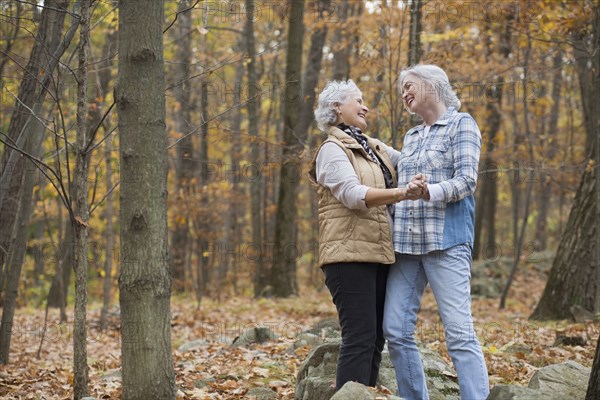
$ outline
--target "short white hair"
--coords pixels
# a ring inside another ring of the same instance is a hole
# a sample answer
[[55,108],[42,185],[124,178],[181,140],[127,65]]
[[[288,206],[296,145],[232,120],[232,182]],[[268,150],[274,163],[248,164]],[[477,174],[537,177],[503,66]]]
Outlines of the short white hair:
[[319,95],[316,109],[314,114],[317,125],[322,131],[326,131],[327,127],[334,125],[338,116],[334,108],[334,107],[345,103],[348,97],[354,93],[359,93],[362,97],[362,93],[357,86],[352,80],[345,81],[330,81]]
[[410,75],[416,76],[423,80],[423,81],[432,85],[436,93],[444,102],[447,107],[453,107],[457,110],[461,108],[461,103],[452,87],[451,86],[447,75],[443,69],[435,65],[420,64],[401,71],[399,82],[399,87],[402,91],[406,77]]

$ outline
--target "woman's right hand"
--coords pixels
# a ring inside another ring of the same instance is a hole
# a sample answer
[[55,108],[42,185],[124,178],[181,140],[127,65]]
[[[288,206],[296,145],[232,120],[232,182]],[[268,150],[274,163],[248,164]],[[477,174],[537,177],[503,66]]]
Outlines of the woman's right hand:
[[423,174],[416,174],[412,179],[406,186],[406,198],[411,200],[415,200],[423,198],[427,200],[429,196],[427,188],[427,176]]

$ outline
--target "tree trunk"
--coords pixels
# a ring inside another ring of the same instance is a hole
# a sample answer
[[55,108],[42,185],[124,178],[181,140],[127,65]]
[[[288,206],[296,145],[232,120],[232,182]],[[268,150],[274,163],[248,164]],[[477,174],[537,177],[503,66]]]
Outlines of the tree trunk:
[[[44,228],[48,221],[45,215],[43,217],[39,217],[34,223],[34,238],[38,244],[34,247],[34,262],[33,279],[34,285],[38,288],[42,286],[42,282],[40,279],[44,272],[45,265],[44,248]],[[39,196],[39,192],[34,193],[34,205],[40,200]]]
[[[528,178],[527,187],[527,192],[525,200],[524,209],[520,231],[518,229],[518,212],[515,213],[515,234],[514,243],[515,252],[512,267],[501,297],[499,307],[502,310],[505,306],[506,300],[520,261],[520,258],[529,216],[529,209],[531,202],[531,197],[533,186],[533,180]],[[523,110],[523,121],[525,136],[528,140],[529,160],[528,166],[534,164],[534,142],[529,125],[529,116],[528,99],[524,95],[522,100]],[[527,45],[524,56],[522,80],[521,82],[523,93],[525,93],[529,77],[529,66],[532,47],[532,39],[529,24],[526,29],[527,41]]]
[[19,2],[10,2],[4,4],[3,15],[4,19],[8,15],[13,15],[12,6],[16,7],[16,11],[14,13],[14,23],[11,24],[15,27],[14,28],[10,36],[4,39],[5,41],[5,45],[3,50],[0,54],[0,88],[4,88],[3,78],[4,80],[4,68],[9,59],[8,54],[10,54],[12,47],[16,40],[21,27],[21,20],[22,4]]
[[[545,163],[547,162],[549,167],[555,165],[555,158],[559,151],[559,147],[557,139],[558,133],[558,121],[560,106],[562,83],[563,52],[558,48],[553,59],[552,80],[552,98],[553,102],[549,116],[549,122],[546,134],[547,151],[544,158]],[[539,186],[538,217],[536,223],[536,250],[544,250],[547,246],[547,224],[548,212],[550,208],[550,200],[552,197],[551,172],[547,172],[545,164],[539,175]]]
[[595,306],[595,298],[598,282],[596,271],[598,261],[596,257],[596,251],[597,221],[590,215],[595,215],[597,205],[596,190],[596,180],[597,166],[589,167],[585,172],[574,200],[572,209],[554,260],[541,300],[530,318],[538,320],[572,318],[571,307],[578,305],[591,312],[598,312]]
[[[53,307],[60,308],[61,322],[67,322],[66,310],[68,291],[71,277],[71,273],[74,263],[73,245],[74,241],[74,235],[71,223],[67,223],[64,229],[64,235],[63,240],[56,243],[57,267],[56,272],[51,285],[48,296],[48,306]],[[71,198],[77,198],[76,189],[71,190]],[[60,214],[61,219],[62,221],[62,214]]]
[[586,396],[585,400],[600,400],[600,336],[596,347],[596,351],[594,359]]
[[593,149],[595,140],[594,129],[598,123],[599,116],[594,112],[595,104],[598,100],[594,91],[594,77],[595,71],[588,66],[592,61],[594,54],[598,52],[597,47],[593,47],[592,41],[594,36],[588,33],[584,30],[580,30],[571,35],[573,46],[573,54],[577,71],[581,95],[582,108],[584,120],[584,125],[586,129],[586,149]]
[[[199,181],[201,187],[205,187],[209,184],[208,180],[209,176],[208,137],[208,122],[209,118],[208,109],[209,105],[208,100],[208,85],[204,80],[201,84],[200,103],[201,120],[199,157],[200,171]],[[211,239],[211,225],[207,219],[210,218],[208,210],[209,208],[209,194],[207,190],[202,190],[200,196],[201,213],[197,218],[196,225],[203,239],[203,243],[206,243],[209,250],[212,246]],[[209,285],[211,268],[210,267],[211,258],[204,253],[207,253],[203,250],[201,256],[200,270],[201,278],[200,287],[203,294],[207,292]]]
[[171,245],[171,269],[173,281],[173,290],[180,292],[185,289],[187,280],[185,275],[187,243],[189,239],[189,211],[188,202],[190,197],[192,181],[194,176],[194,152],[192,137],[189,133],[191,129],[191,86],[188,80],[191,61],[192,16],[190,7],[192,4],[192,0],[183,0],[178,3],[177,40],[177,61],[175,77],[176,86],[174,90],[175,99],[178,104],[175,121],[177,135],[184,135],[176,148],[177,153],[176,168],[176,201],[180,208],[176,211],[176,215]]
[[[306,68],[304,75],[302,92],[303,100],[302,108],[297,130],[300,137],[307,137],[308,131],[314,120],[313,111],[316,98],[316,89],[320,73],[323,55],[323,49],[326,39],[328,31],[327,25],[323,25],[315,30],[312,34],[310,40],[311,44],[310,46]],[[331,0],[320,0],[317,4],[320,19],[324,17],[324,12],[330,9],[331,4]]]
[[[2,318],[0,332],[0,364],[7,364],[9,360],[14,314],[18,295],[18,291],[22,266],[25,259],[26,248],[29,234],[29,222],[33,207],[33,189],[35,182],[35,175],[34,170],[27,170],[23,177],[21,196],[19,200],[14,236],[14,244],[7,260],[7,277],[5,283],[5,297],[2,309]],[[32,134],[32,138],[36,138],[37,142],[32,144],[33,156],[37,157],[41,154],[42,134],[44,127],[36,120],[33,125],[32,130],[39,131]],[[35,168],[32,163],[27,163],[31,169]]]
[[[260,171],[260,143],[258,139],[259,107],[260,101],[257,78],[256,65],[255,33],[254,29],[255,17],[255,0],[246,0],[245,3],[247,16],[244,29],[247,63],[246,61],[248,80],[247,79],[248,95],[246,106],[248,117],[248,135],[250,139],[250,148],[249,161],[253,169]],[[255,297],[261,296],[268,284],[267,264],[262,256],[263,238],[261,230],[261,179],[253,179],[249,180],[250,191],[252,238],[251,248],[256,253],[251,255],[251,259],[255,261],[255,270],[253,282]]]
[[[486,150],[482,165],[484,171],[479,177],[480,193],[476,203],[475,220],[475,236],[473,254],[474,259],[482,258],[487,259],[494,259],[500,255],[500,250],[496,241],[495,218],[497,203],[498,169],[499,167],[494,157],[496,138],[501,126],[502,119],[501,114],[504,79],[500,75],[497,84],[486,89],[486,94],[488,101],[486,105],[486,112],[489,130],[483,134],[487,137]],[[500,51],[506,59],[509,53],[510,33],[508,26],[500,41]],[[491,36],[486,36],[486,50],[488,57],[492,57]],[[492,29],[487,20],[485,31]],[[482,231],[487,234],[486,239],[482,240],[483,236]]]
[[341,81],[349,79],[350,71],[350,56],[351,52],[350,37],[348,30],[350,26],[347,21],[349,12],[349,0],[341,0],[343,1],[336,6],[338,11],[336,16],[338,20],[333,36],[332,44],[334,61],[333,62],[333,80]]
[[121,183],[121,271],[119,280],[121,315],[122,373],[123,400],[176,399],[175,377],[172,363],[170,321],[170,277],[167,246],[167,200],[166,177],[167,173],[166,154],[167,137],[165,127],[165,87],[162,26],[164,18],[163,1],[121,0],[119,4],[119,28],[118,32],[119,70],[115,96],[119,115]]
[[[112,278],[113,250],[115,243],[115,235],[113,222],[114,208],[114,201],[111,194],[106,200],[106,207],[105,214],[106,224],[105,237],[106,248],[104,266],[103,291],[103,300],[99,324],[102,331],[106,330],[108,322],[107,319],[111,300],[111,289],[113,282]],[[113,184],[113,175],[111,163],[112,159],[111,155],[112,151],[111,139],[107,139],[105,146],[106,176],[106,185],[107,189],[111,188]]]
[[413,66],[419,63],[422,53],[421,45],[422,17],[422,12],[423,0],[413,0],[410,4],[410,17],[411,15],[410,24],[409,47],[409,54],[408,65]]
[[[48,0],[42,12],[41,20],[27,67],[25,68],[18,95],[19,101],[16,101],[8,130],[8,136],[12,143],[16,143],[18,147],[31,154],[31,150],[25,146],[28,136],[28,125],[33,123],[32,110],[39,115],[46,94],[44,85],[49,83],[48,78],[40,84],[41,71],[45,70],[45,76],[51,76],[66,47],[60,44],[68,0]],[[22,178],[25,160],[16,150],[5,147],[2,157],[2,172],[0,182],[0,238],[0,274],[2,271],[7,255],[10,251],[11,245],[10,241],[20,198]],[[71,38],[66,38],[67,45]]]
[[282,159],[281,164],[278,203],[276,218],[275,236],[271,281],[274,296],[285,297],[297,293],[296,271],[297,247],[296,205],[298,182],[301,177],[302,168],[300,159],[306,139],[306,135],[302,136],[297,132],[298,122],[302,101],[301,82],[302,50],[304,26],[303,18],[297,17],[304,14],[304,0],[290,0],[290,9],[287,53],[284,98],[284,126]]
[[92,0],[81,0],[80,11],[80,34],[78,67],[76,74],[78,92],[77,99],[77,110],[76,123],[77,127],[76,150],[76,160],[74,176],[74,183],[77,190],[76,204],[74,218],[71,222],[75,235],[75,263],[74,267],[75,275],[75,302],[74,311],[73,348],[74,352],[73,361],[74,380],[73,385],[74,400],[89,396],[88,379],[87,348],[87,313],[88,233],[89,214],[88,197],[88,176],[91,154],[89,149],[92,131],[88,129],[87,114],[88,60],[90,26],[90,4]]
[[[242,119],[242,115],[240,107],[236,107],[233,111],[231,126],[232,137],[230,154],[231,168],[235,172],[230,180],[231,188],[231,194],[229,199],[230,205],[229,209],[227,237],[226,244],[232,248],[236,249],[234,257],[225,256],[224,265],[223,278],[226,278],[228,271],[233,270],[234,275],[238,275],[238,267],[241,262],[239,249],[241,245],[241,231],[239,218],[244,215],[242,207],[240,183],[241,174],[240,169],[240,162],[242,151],[241,133]],[[236,66],[235,73],[235,83],[240,82],[240,86],[235,88],[235,104],[241,103],[241,84],[244,74],[244,65],[240,63]],[[241,42],[238,46],[240,49],[245,47]],[[235,291],[236,280],[234,278],[233,282]]]

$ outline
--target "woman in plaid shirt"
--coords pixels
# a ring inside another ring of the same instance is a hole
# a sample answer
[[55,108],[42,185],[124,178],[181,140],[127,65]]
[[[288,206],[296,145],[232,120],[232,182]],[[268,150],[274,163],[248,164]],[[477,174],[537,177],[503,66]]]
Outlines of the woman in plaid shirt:
[[[396,373],[400,397],[408,399],[429,399],[423,369],[414,335],[419,307],[424,289],[429,282],[437,302],[440,316],[445,327],[446,345],[457,372],[462,399],[485,399],[489,392],[488,374],[481,348],[476,336],[471,312],[470,277],[474,231],[474,200],[481,143],[480,131],[474,119],[468,113],[458,113],[460,102],[451,87],[446,73],[435,65],[419,65],[402,71],[400,78],[403,102],[409,112],[420,116],[424,122],[406,132],[402,152],[387,150],[397,167],[399,187],[421,192],[421,199],[396,203],[393,239],[396,261],[389,269],[384,314],[384,332]],[[410,178],[422,173],[427,178],[416,189]]]

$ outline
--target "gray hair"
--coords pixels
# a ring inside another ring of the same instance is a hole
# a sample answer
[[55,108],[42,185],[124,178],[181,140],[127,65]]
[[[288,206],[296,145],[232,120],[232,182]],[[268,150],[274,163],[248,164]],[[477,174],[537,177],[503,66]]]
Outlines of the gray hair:
[[402,89],[405,80],[408,75],[414,75],[423,80],[423,81],[432,85],[436,93],[444,102],[447,107],[453,107],[457,110],[461,108],[461,103],[449,82],[448,76],[443,69],[435,65],[430,65],[421,64],[402,70],[401,72],[399,82],[400,91]]
[[352,93],[362,93],[357,86],[351,79],[346,81],[332,81],[328,83],[318,97],[317,107],[314,114],[317,125],[323,132],[330,126],[335,124],[338,116],[334,108],[335,106],[343,104]]

